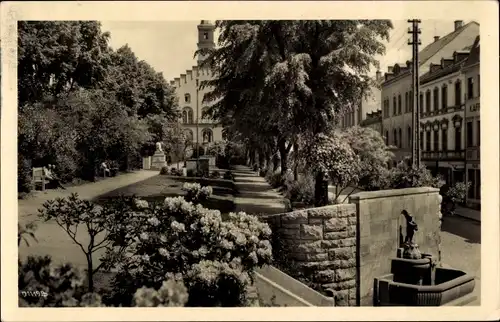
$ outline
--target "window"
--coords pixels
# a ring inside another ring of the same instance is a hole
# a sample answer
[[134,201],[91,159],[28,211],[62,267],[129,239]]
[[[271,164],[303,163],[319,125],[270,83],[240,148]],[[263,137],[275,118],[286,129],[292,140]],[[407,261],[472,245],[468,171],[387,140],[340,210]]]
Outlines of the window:
[[407,131],[407,138],[408,148],[412,148],[412,135],[411,128],[412,127],[408,126]]
[[183,121],[184,124],[192,124],[193,122],[193,112],[191,108],[189,107],[185,107],[182,113]]
[[455,84],[455,106],[461,106],[461,95],[462,97],[461,90],[461,81],[459,80],[457,80]]
[[397,109],[396,101],[396,97],[394,95],[393,100],[393,115],[396,115]]
[[203,34],[203,38],[206,40],[208,40],[208,32],[204,32]]
[[398,137],[399,148],[402,148],[402,131],[400,127],[399,132],[399,139]]
[[408,107],[408,111],[411,112],[413,111],[413,102],[414,100],[412,91],[409,91]]
[[426,113],[430,113],[431,101],[431,94],[430,90],[427,90],[426,94],[425,105],[425,109]]
[[467,147],[471,147],[474,146],[473,141],[473,125],[472,121],[468,121],[470,122],[467,122],[466,130],[467,142]]
[[424,102],[423,93],[420,93],[420,97],[419,101],[420,107],[419,105],[420,111],[421,116],[424,112]]
[[203,143],[209,143],[213,141],[213,135],[211,130],[209,129],[205,129],[202,131]]
[[443,151],[447,151],[448,149],[448,134],[447,129],[442,129],[442,135],[441,139],[442,141],[442,149]]
[[439,151],[439,130],[435,130],[432,132],[434,132],[433,136],[434,136],[433,146],[433,150],[435,151]]
[[428,131],[426,133],[426,151],[430,151],[431,149],[431,133],[432,132]]
[[402,100],[401,95],[398,95],[398,115],[401,115],[402,113]]
[[473,92],[474,88],[473,83],[474,81],[472,77],[469,77],[467,81],[467,95],[468,99],[472,99],[474,97],[474,93]]
[[185,101],[185,103],[190,103],[190,94],[186,94],[184,95]]
[[420,150],[423,150],[424,148],[424,133],[422,132],[420,132]]
[[479,98],[480,94],[480,75],[478,75],[477,78],[477,95]]
[[405,112],[406,114],[409,110],[409,105],[408,98],[409,100],[408,93],[409,92],[406,92],[405,95]]
[[438,87],[436,87],[434,88],[433,97],[433,107],[434,107],[433,111],[438,111],[439,109],[439,91]]
[[398,146],[397,133],[396,129],[394,129],[393,132],[393,140],[394,146],[398,147],[396,146]]
[[461,127],[456,127],[455,130],[455,150],[457,151],[461,150]]
[[448,102],[447,100],[448,96],[447,87],[445,84],[442,88],[441,97],[442,95],[441,103],[442,109],[446,110],[448,106]]
[[477,124],[476,130],[477,140],[477,146],[480,146],[480,135],[481,137],[480,130],[480,122],[478,119]]

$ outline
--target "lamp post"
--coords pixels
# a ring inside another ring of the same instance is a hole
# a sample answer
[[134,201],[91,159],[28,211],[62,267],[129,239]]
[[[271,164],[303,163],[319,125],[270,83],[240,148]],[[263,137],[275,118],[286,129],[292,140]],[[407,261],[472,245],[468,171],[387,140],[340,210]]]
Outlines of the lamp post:
[[196,152],[196,166],[197,174],[198,176],[199,168],[199,130],[198,126],[199,120],[199,81],[197,77],[196,82],[196,148],[195,146]]

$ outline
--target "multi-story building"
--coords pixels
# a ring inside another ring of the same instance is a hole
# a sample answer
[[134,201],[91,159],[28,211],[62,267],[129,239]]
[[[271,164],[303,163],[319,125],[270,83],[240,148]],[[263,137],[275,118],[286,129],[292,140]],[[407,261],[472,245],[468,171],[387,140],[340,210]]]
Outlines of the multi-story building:
[[420,97],[419,101],[420,119],[420,145],[422,162],[435,174],[441,174],[448,184],[465,181],[465,147],[464,124],[464,78],[461,70],[470,54],[468,50],[456,51],[451,58],[442,58],[440,64],[431,63],[429,71],[420,77]]
[[373,112],[367,113],[365,118],[361,121],[360,126],[364,127],[368,127],[371,128],[381,134],[382,134],[382,112],[380,109]]
[[[202,81],[211,79],[213,75],[212,71],[208,68],[200,67],[200,63],[205,58],[200,55],[197,59],[199,63],[169,83],[175,88],[176,94],[179,100],[179,105],[182,113],[181,122],[183,128],[193,140],[193,142],[205,146],[212,142],[222,141],[222,127],[218,121],[204,117],[204,112],[208,106],[203,103],[203,95],[211,90],[207,88],[200,89],[199,86]],[[214,36],[215,27],[209,20],[202,20],[198,27],[198,49],[215,47]]]
[[[396,161],[402,160],[406,157],[410,156],[411,152],[412,114],[413,99],[411,69],[411,61],[401,64],[397,64],[388,67],[388,71],[384,76],[385,78],[382,84],[381,96],[382,118],[382,131],[386,139],[386,143],[395,147],[394,152]],[[421,76],[429,71],[432,64],[439,65],[442,57],[451,57],[455,51],[459,51],[473,43],[474,39],[479,35],[479,24],[473,21],[464,25],[462,20],[454,21],[454,31],[443,37],[434,36],[434,41],[419,52],[419,73]]]
[[472,183],[465,202],[470,206],[480,208],[481,188],[480,149],[480,39],[478,35],[472,47],[470,54],[462,69],[463,78],[466,88],[464,115],[465,123],[465,147],[466,151],[465,168],[466,181]]
[[380,71],[377,70],[375,80],[376,85],[370,88],[369,93],[368,91],[367,96],[360,100],[360,103],[351,110],[345,113],[340,120],[340,125],[343,129],[351,126],[360,125],[364,121],[368,114],[374,112],[378,110],[380,106],[380,86],[382,82],[382,76]]

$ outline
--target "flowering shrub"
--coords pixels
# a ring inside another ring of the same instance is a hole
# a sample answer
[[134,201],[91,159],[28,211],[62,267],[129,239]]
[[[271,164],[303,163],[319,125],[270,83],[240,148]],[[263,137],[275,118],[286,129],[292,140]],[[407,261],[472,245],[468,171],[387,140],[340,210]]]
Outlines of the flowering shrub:
[[169,170],[168,167],[164,166],[163,166],[160,171],[160,175],[167,175],[169,174]]
[[[205,298],[218,294],[218,300],[214,300],[220,305],[226,303],[224,299],[240,301],[245,298],[244,294],[234,292],[246,289],[245,273],[250,274],[255,267],[270,263],[272,255],[269,240],[271,233],[268,225],[260,222],[256,217],[244,213],[230,214],[227,221],[222,221],[220,211],[206,209],[199,205],[194,205],[180,197],[166,198],[163,207],[146,209],[140,236],[135,237],[134,241],[120,259],[117,274],[113,281],[114,294],[113,299],[115,305],[120,304],[127,306],[132,302],[135,290],[143,286],[159,290],[167,272],[175,274],[181,273],[184,277],[189,294],[188,306],[204,305],[212,300]],[[206,294],[200,291],[205,289],[201,286],[216,288]],[[220,289],[220,285],[231,285],[226,288]],[[212,261],[211,265],[203,261]],[[212,276],[217,272],[218,277]]]
[[[19,261],[18,273],[19,293],[19,307],[101,307],[105,306],[100,295],[96,293],[88,293],[84,280],[84,275],[78,270],[74,268],[69,264],[61,265],[53,265],[49,256],[43,257],[28,257],[25,262]],[[158,290],[142,287],[135,291],[133,298],[133,306],[183,306],[187,303],[188,295],[187,290],[180,278],[167,273],[166,279]]]
[[208,186],[207,187],[203,187],[198,183],[185,183],[183,186],[182,190],[186,192],[184,199],[189,202],[191,202],[195,204],[197,204],[201,203],[205,201],[211,196],[213,192],[212,187]]
[[100,297],[96,294],[87,294],[84,275],[78,270],[74,268],[69,264],[56,266],[52,265],[50,256],[40,257],[33,257],[29,256],[25,262],[18,261],[18,275],[19,307],[32,306],[54,307],[69,306],[100,306]]

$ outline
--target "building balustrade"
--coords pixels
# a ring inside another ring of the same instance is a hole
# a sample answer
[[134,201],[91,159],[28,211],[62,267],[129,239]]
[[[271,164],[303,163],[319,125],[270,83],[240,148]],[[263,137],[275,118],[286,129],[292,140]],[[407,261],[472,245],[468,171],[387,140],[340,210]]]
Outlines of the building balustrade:
[[422,154],[422,159],[425,160],[456,160],[458,159],[463,160],[465,157],[465,150],[450,150],[446,151],[423,151]]

